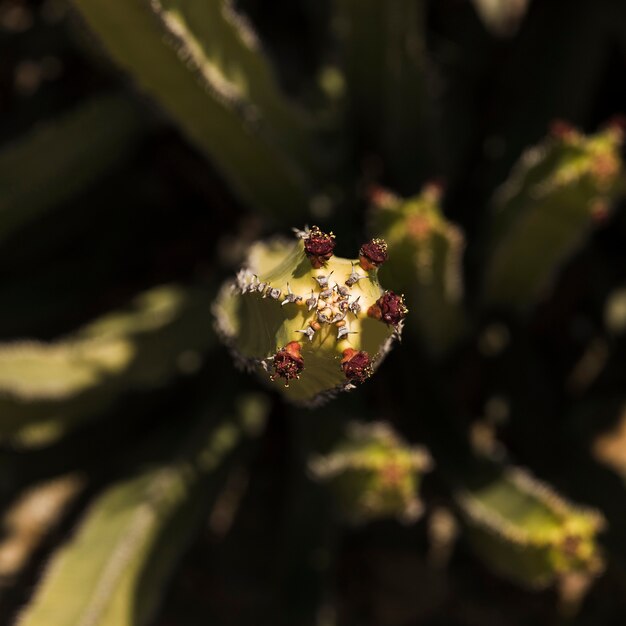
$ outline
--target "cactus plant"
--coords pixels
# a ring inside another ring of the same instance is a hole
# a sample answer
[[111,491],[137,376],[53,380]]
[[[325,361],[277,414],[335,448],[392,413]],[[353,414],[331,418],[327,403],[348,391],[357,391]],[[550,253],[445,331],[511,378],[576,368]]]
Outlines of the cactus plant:
[[339,506],[344,516],[351,521],[361,523],[379,518],[394,517],[407,523],[415,521],[423,510],[418,494],[422,474],[432,469],[432,460],[425,448],[408,446],[385,422],[363,424],[354,422],[348,425],[345,438],[327,455],[315,457],[310,462],[311,472],[317,480],[328,482],[336,494]]
[[[467,624],[622,624],[626,618],[623,416],[625,236],[623,209],[623,16],[619,3],[385,0],[298,0],[271,4],[250,0],[71,0],[72,12],[61,1],[0,1],[0,508],[6,537],[0,540],[0,616],[26,626],[232,624]],[[259,446],[247,446],[248,434],[259,435]],[[279,235],[307,223],[294,238]],[[260,375],[237,374],[235,364]]]
[[223,286],[215,306],[217,328],[232,349],[237,360],[246,368],[269,372],[269,380],[281,388],[289,399],[302,403],[316,404],[340,391],[351,389],[371,376],[386,354],[393,339],[399,336],[407,310],[402,296],[382,289],[377,279],[378,267],[386,261],[386,243],[378,238],[362,245],[358,259],[351,260],[333,256],[336,237],[315,227],[296,232],[297,240],[293,242],[277,241],[257,243],[251,251],[245,267],[239,272],[236,283],[228,282]]
[[501,574],[529,587],[544,587],[574,571],[594,576],[602,572],[603,562],[597,542],[597,533],[604,528],[605,520],[598,511],[575,506],[560,497],[554,490],[518,468],[491,471],[491,476],[478,486],[459,491],[456,498],[469,532],[469,540],[474,548],[488,564]]
[[441,356],[457,342],[466,329],[467,321],[464,309],[462,260],[465,243],[463,234],[456,225],[445,219],[440,204],[442,191],[437,185],[432,184],[425,187],[420,195],[404,200],[383,189],[375,189],[371,195],[372,204],[370,230],[383,236],[389,245],[390,261],[382,270],[382,278],[397,290],[407,293],[409,300],[417,305],[411,318],[409,327],[416,330],[416,334],[434,356]]
[[[523,312],[544,294],[564,260],[570,257],[581,244],[593,226],[607,219],[615,198],[622,190],[623,171],[619,153],[623,140],[623,133],[620,126],[614,125],[588,138],[567,124],[557,123],[544,143],[526,152],[521,158],[506,184],[497,191],[493,201],[493,216],[491,226],[491,256],[485,279],[485,300],[488,307],[506,306]],[[544,251],[539,255],[528,243],[532,242]]]

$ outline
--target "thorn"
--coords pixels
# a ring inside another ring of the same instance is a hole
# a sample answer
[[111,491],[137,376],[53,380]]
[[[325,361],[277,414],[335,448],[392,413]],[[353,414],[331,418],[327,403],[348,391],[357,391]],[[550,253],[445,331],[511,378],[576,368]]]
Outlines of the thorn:
[[352,287],[355,284],[360,280],[365,277],[357,273],[354,268],[356,264],[352,263],[352,269],[351,273],[345,283],[348,287]]
[[311,293],[311,297],[306,300],[305,303],[308,308],[309,311],[313,310],[316,307],[317,303],[317,299],[312,289]]
[[296,237],[300,239],[304,239],[308,237],[310,232],[310,228],[306,224],[303,230],[293,227],[292,230],[296,236]]
[[313,341],[312,340],[315,334],[315,330],[310,326],[303,330],[296,330],[296,332],[304,334],[307,337],[309,341]]
[[356,317],[361,310],[361,306],[359,302],[361,296],[358,296],[353,302],[349,304],[349,309]]
[[333,271],[331,271],[331,272],[328,276],[322,275],[313,278],[318,282],[320,288],[325,288],[328,286],[328,282],[333,273]]
[[338,331],[337,338],[337,340],[340,340],[347,336],[351,334],[358,334],[358,332],[356,331],[349,331],[348,327],[346,324],[345,326],[341,326]]
[[283,306],[288,303],[293,303],[298,302],[302,300],[302,297],[297,295],[292,292],[289,283],[287,283],[287,287],[288,293],[286,294],[281,306]]

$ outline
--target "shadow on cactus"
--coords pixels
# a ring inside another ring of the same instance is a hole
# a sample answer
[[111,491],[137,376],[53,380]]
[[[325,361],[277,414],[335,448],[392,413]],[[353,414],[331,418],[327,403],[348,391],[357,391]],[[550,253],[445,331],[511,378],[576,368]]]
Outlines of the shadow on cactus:
[[224,284],[214,307],[217,329],[232,350],[238,363],[248,369],[257,371],[282,391],[291,401],[302,404],[318,404],[340,391],[352,389],[372,375],[390,349],[392,342],[400,336],[407,309],[402,296],[383,289],[378,281],[378,269],[387,259],[386,243],[378,238],[362,245],[357,260],[334,257],[335,237],[315,227],[296,232],[296,241],[278,239],[255,244],[250,252],[246,266],[238,273],[237,280]]

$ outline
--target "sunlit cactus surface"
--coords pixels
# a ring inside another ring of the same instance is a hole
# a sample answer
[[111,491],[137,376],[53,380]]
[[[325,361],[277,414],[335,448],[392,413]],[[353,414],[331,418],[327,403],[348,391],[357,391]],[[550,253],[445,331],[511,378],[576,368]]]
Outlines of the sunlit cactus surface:
[[294,402],[315,403],[340,391],[354,388],[372,375],[390,348],[392,341],[400,335],[404,319],[408,311],[402,296],[382,289],[378,281],[378,269],[387,259],[387,245],[382,239],[374,239],[361,246],[358,258],[352,260],[334,256],[335,236],[315,227],[297,232],[294,241],[277,240],[254,244],[246,265],[238,274],[236,282],[227,283],[222,290],[215,307],[217,327],[242,365],[260,370]]

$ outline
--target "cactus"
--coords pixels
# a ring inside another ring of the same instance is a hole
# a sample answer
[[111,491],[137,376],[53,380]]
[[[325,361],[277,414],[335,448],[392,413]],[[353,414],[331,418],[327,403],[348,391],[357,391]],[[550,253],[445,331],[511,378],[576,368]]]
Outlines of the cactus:
[[[228,623],[237,597],[240,622],[311,624],[461,623],[460,608],[472,607],[470,622],[515,625],[560,622],[565,603],[603,573],[575,623],[625,622],[623,566],[626,561],[623,442],[626,221],[617,209],[624,189],[623,132],[617,120],[588,135],[626,107],[619,79],[624,10],[616,4],[479,0],[462,3],[409,0],[297,0],[275,4],[251,0],[70,0],[78,10],[64,18],[62,1],[0,1],[0,448],[0,501],[12,506],[2,517],[7,536],[0,541],[0,616],[24,626]],[[231,358],[214,343],[213,324],[240,365],[256,372],[274,393],[252,402],[248,419],[223,414],[258,383],[233,371]],[[244,441],[247,422],[263,421],[271,397],[272,415],[259,455],[249,458]],[[307,227],[292,240],[257,238],[306,223],[332,224],[335,234]],[[475,558],[450,558],[454,535],[453,513]],[[212,278],[239,266],[249,250],[244,268],[218,290]],[[355,247],[353,259],[335,257],[337,239]],[[562,606],[552,592],[534,596],[527,589],[560,588]],[[379,365],[401,332],[404,345]],[[194,550],[177,566],[178,557],[194,536]],[[445,594],[418,582],[429,574]],[[241,563],[254,575],[242,590]],[[493,456],[488,464],[475,461],[476,450]],[[397,571],[412,591],[402,595]],[[375,550],[375,567],[361,567]]]
[[505,184],[497,191],[493,199],[491,231],[491,249],[485,277],[484,300],[486,306],[506,308],[523,314],[545,294],[559,268],[583,243],[594,226],[605,222],[619,193],[623,191],[623,167],[619,153],[623,140],[623,130],[615,124],[594,135],[586,136],[566,124],[554,124],[552,135],[540,145],[524,153]]
[[599,574],[603,568],[603,562],[597,542],[597,535],[604,525],[604,518],[598,511],[576,506],[561,497],[550,487],[518,468],[507,468],[492,473],[491,477],[476,487],[469,487],[458,492],[456,497],[473,548],[486,563],[500,574],[522,585],[536,588],[547,587],[569,573],[579,572],[592,576]]
[[335,237],[315,227],[297,232],[297,240],[292,242],[280,240],[258,243],[252,248],[245,268],[240,271],[236,281],[224,284],[214,308],[217,328],[242,367],[261,372],[293,402],[313,404],[321,402],[339,391],[351,389],[371,376],[389,350],[392,340],[400,335],[407,309],[401,296],[382,289],[377,279],[378,267],[386,259],[385,242],[374,240],[363,245],[358,259],[350,260],[333,256]]
[[[312,196],[320,192],[319,183],[337,163],[336,151],[327,149],[320,139],[324,134],[327,141],[334,128],[340,88],[335,86],[332,94],[313,84],[310,107],[303,107],[283,94],[260,42],[250,24],[235,9],[233,0],[198,2],[182,0],[155,0],[149,3],[142,0],[74,0],[85,19],[102,40],[117,62],[134,74],[143,88],[156,97],[194,143],[209,156],[226,179],[245,201],[269,215],[280,217],[293,214],[294,206],[306,209]],[[337,80],[324,80],[322,84],[337,84]]]
[[370,231],[383,236],[389,246],[390,260],[381,271],[381,279],[398,291],[407,294],[407,298],[413,309],[408,328],[414,331],[429,352],[436,357],[444,355],[460,338],[466,329],[467,323],[463,306],[463,279],[462,260],[465,243],[463,233],[457,226],[445,219],[440,206],[441,190],[437,185],[430,184],[417,196],[404,200],[383,189],[376,189],[371,193]]
[[[219,479],[247,438],[258,433],[268,406],[260,395],[243,397],[238,413],[221,417],[216,423],[213,415],[202,410],[188,433],[172,452],[172,432],[162,434],[155,446],[168,451],[158,462],[112,485],[93,502],[73,535],[50,563],[32,602],[15,623],[26,626],[139,626],[148,622],[169,571],[175,563],[190,534],[196,531],[206,512],[206,492],[216,495]],[[75,593],[77,583],[81,586],[82,594]]]
[[53,343],[19,342],[0,344],[0,440],[16,446],[38,447],[49,444],[78,425],[111,407],[127,390],[155,388],[191,368],[192,372],[201,365],[203,352],[212,344],[212,334],[205,320],[206,296],[202,291],[165,286],[156,288],[138,296],[128,310],[112,313],[94,321],[78,331],[73,336]]
[[311,473],[316,480],[329,483],[336,496],[339,507],[344,517],[352,522],[361,523],[381,518],[394,517],[406,523],[415,521],[421,514],[423,508],[418,496],[422,475],[432,468],[432,460],[425,448],[408,445],[387,423],[381,422],[366,424],[354,422],[348,425],[345,437],[326,455],[312,458],[310,462]]

